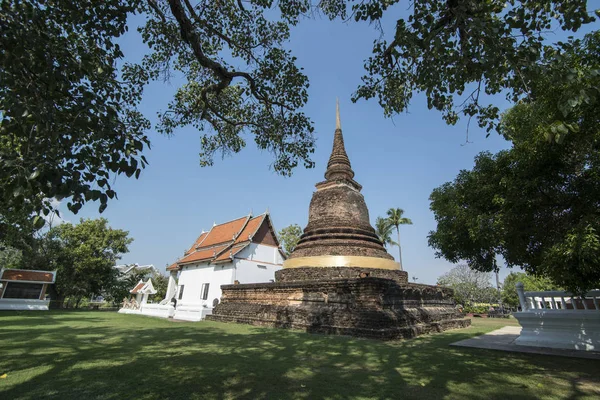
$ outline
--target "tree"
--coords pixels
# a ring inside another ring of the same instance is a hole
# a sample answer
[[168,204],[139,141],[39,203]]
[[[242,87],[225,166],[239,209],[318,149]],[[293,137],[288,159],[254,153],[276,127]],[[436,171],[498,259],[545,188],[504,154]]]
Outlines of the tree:
[[39,215],[53,213],[52,199],[69,198],[67,205],[75,214],[87,200],[100,200],[100,211],[105,210],[108,199],[116,196],[110,182],[119,174],[138,177],[146,162],[141,152],[150,144],[144,132],[150,125],[135,108],[141,97],[138,87],[120,79],[116,63],[124,56],[116,41],[126,30],[127,15],[136,10],[136,1],[126,2],[111,0],[81,4],[74,8],[71,1],[57,0],[50,5],[45,1],[3,1],[0,5],[0,26],[3,33],[0,38],[0,113],[0,204],[0,235],[7,234],[7,226],[18,226],[31,219],[37,229],[45,223]]
[[523,282],[525,291],[536,291],[559,290],[561,289],[553,284],[550,279],[543,277],[538,277],[520,272],[512,272],[505,278],[502,289],[502,299],[504,303],[511,307],[515,308],[520,305],[518,295],[516,289],[516,284],[519,282]]
[[146,281],[150,278],[157,293],[152,295],[154,300],[159,302],[166,296],[166,292],[168,285],[168,278],[158,272],[147,269],[140,271],[136,269],[132,270],[125,275],[119,272],[117,269],[113,268],[113,273],[109,284],[104,288],[103,293],[106,299],[114,305],[112,306],[118,306],[124,298],[128,298],[132,296],[129,292],[141,281]]
[[118,306],[124,300],[122,299],[131,297],[130,291],[138,284],[140,280],[147,280],[149,273],[147,270],[140,271],[136,270],[131,271],[126,275],[120,272],[114,267],[108,282],[103,289],[103,294],[107,300],[114,306]]
[[[24,208],[26,215],[36,214],[35,224],[38,229],[45,223],[39,215],[53,213],[52,199],[68,198],[68,208],[75,213],[89,200],[100,201],[100,211],[105,210],[108,200],[117,196],[110,183],[116,175],[138,176],[147,163],[141,152],[151,144],[144,132],[151,126],[137,109],[145,85],[153,80],[166,79],[174,73],[181,74],[186,81],[160,118],[159,131],[171,135],[177,127],[190,125],[203,132],[201,165],[212,165],[214,153],[239,152],[245,145],[243,134],[252,134],[258,147],[272,152],[275,156],[273,167],[278,173],[287,174],[300,162],[309,167],[313,166],[310,156],[314,143],[312,123],[301,110],[307,100],[308,79],[296,65],[296,59],[282,46],[289,36],[290,27],[298,23],[300,15],[308,11],[310,2],[278,1],[278,14],[271,11],[271,2],[228,2],[173,0],[164,1],[144,0],[89,2],[78,7],[65,0],[53,1],[51,6],[40,0],[12,1],[1,2],[0,80],[4,83],[0,89],[0,156],[3,161],[0,171],[2,213],[13,225],[18,222],[11,216]],[[139,31],[151,51],[139,64],[122,63],[124,55],[116,41],[127,31],[127,17],[141,12],[147,19]]]
[[[39,215],[54,212],[53,199],[68,198],[67,207],[75,213],[88,201],[100,201],[100,212],[116,194],[110,183],[119,174],[138,177],[147,163],[142,153],[150,144],[145,134],[151,123],[137,110],[144,88],[149,82],[177,75],[184,81],[165,111],[159,114],[157,130],[169,135],[181,127],[191,126],[202,133],[200,161],[202,166],[213,165],[215,155],[236,153],[246,146],[245,136],[251,136],[258,147],[274,154],[273,170],[288,176],[297,165],[315,166],[310,157],[314,150],[313,124],[301,110],[307,101],[309,82],[294,56],[285,48],[291,29],[305,16],[319,10],[330,18],[347,17],[349,10],[356,21],[369,21],[377,26],[399,0],[371,0],[352,3],[346,0],[322,0],[315,7],[310,0],[251,1],[173,0],[142,0],[89,2],[73,8],[70,1],[9,0],[0,4],[0,111],[0,188],[0,238],[9,235],[3,231],[31,222],[38,230],[45,222]],[[546,33],[555,27],[572,32],[595,20],[587,11],[586,0],[486,0],[414,0],[410,17],[397,20],[393,40],[376,39],[372,55],[365,63],[367,70],[353,100],[377,97],[387,116],[405,110],[414,92],[425,92],[429,108],[441,109],[448,124],[457,121],[456,102],[467,117],[478,115],[480,126],[494,127],[498,119],[498,107],[481,103],[480,94],[506,93],[510,101],[531,97],[531,84],[545,73],[538,66],[563,44],[549,44]],[[144,22],[138,30],[150,51],[139,64],[126,63],[117,41],[126,32],[128,17],[136,13],[143,15]]]
[[402,258],[401,247],[399,226],[406,224],[412,225],[412,221],[408,218],[403,217],[404,210],[397,208],[391,208],[387,211],[388,219],[389,223],[396,228],[398,237],[397,245],[399,249],[399,256],[400,270],[403,270],[402,263]]
[[153,285],[157,292],[153,296],[154,302],[160,302],[165,298],[167,291],[169,279],[168,277],[159,273],[153,273],[151,277]]
[[495,154],[482,153],[477,156],[473,170],[462,170],[455,180],[434,190],[430,198],[438,229],[430,233],[429,244],[437,250],[437,255],[454,262],[465,259],[470,266],[480,271],[497,270],[497,255],[501,255],[509,267],[519,266],[529,274],[550,278],[554,284],[575,293],[582,293],[600,285],[600,173],[600,116],[597,111],[600,97],[600,32],[596,32],[581,40],[571,40],[553,55],[557,60],[548,64],[544,77],[533,83],[534,101],[521,102],[503,115],[500,131],[512,144],[512,148]]
[[284,252],[288,255],[292,252],[300,239],[303,232],[301,227],[296,224],[292,224],[280,230],[278,235],[283,247]]
[[22,252],[14,247],[10,246],[0,243],[0,269],[18,268],[21,262],[22,256]]
[[495,294],[495,290],[491,285],[491,274],[472,270],[468,265],[462,264],[453,268],[448,272],[439,277],[437,283],[438,285],[450,287],[454,290],[454,297],[457,303],[467,306],[476,303],[490,303],[494,298]]
[[377,217],[375,225],[375,229],[377,234],[379,238],[382,242],[384,246],[399,245],[391,238],[393,227],[388,218]]
[[352,100],[376,98],[387,116],[405,111],[414,93],[424,92],[428,107],[441,111],[447,123],[455,124],[460,113],[470,118],[476,115],[480,126],[490,130],[498,126],[499,109],[497,105],[484,103],[482,94],[492,95],[502,93],[512,102],[531,96],[533,83],[543,77],[543,70],[538,67],[549,53],[561,48],[562,44],[549,41],[555,29],[576,33],[583,25],[594,22],[595,18],[587,11],[587,0],[536,0],[530,1],[506,0],[416,0],[411,3],[412,13],[406,18],[397,19],[392,37],[386,39],[380,21],[394,12],[393,6],[401,0],[370,0],[356,3],[351,7],[355,21],[368,21],[381,29],[381,36],[374,43],[372,56],[365,62],[366,74]]
[[107,219],[102,218],[97,220],[83,219],[76,225],[66,223],[57,226],[49,230],[40,241],[34,262],[29,263],[24,259],[24,265],[30,265],[41,264],[40,259],[44,261],[44,268],[38,268],[48,270],[57,270],[57,278],[54,288],[57,292],[59,305],[67,296],[75,299],[77,306],[82,298],[102,294],[104,290],[110,286],[115,272],[113,267],[122,254],[128,252],[128,245],[134,240],[128,237],[128,232],[122,230],[109,228]]

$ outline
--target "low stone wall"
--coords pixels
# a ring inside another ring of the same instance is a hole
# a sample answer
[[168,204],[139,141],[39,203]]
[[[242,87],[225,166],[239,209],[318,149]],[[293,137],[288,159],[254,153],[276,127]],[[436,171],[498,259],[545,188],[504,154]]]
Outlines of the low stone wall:
[[517,312],[513,314],[522,327],[520,335],[514,342],[518,345],[590,351],[600,351],[600,312],[596,310],[549,310],[530,310],[523,312]]
[[213,309],[204,307],[199,304],[183,304],[179,303],[176,308],[174,314],[173,318],[178,320],[195,321],[200,321],[206,318],[206,316],[211,314]]
[[320,281],[332,279],[354,279],[368,277],[390,279],[400,283],[408,283],[408,273],[405,271],[382,269],[372,268],[348,267],[302,267],[296,268],[282,269],[275,272],[276,282],[313,281]]
[[425,333],[442,331],[447,329],[464,327],[470,325],[470,320],[465,318],[455,309],[451,289],[419,284],[399,284],[396,280],[369,277],[359,279],[335,279],[312,281],[298,281],[261,284],[227,285],[222,286],[221,303],[213,309],[213,314],[206,319],[215,321],[245,323],[254,325],[300,329],[311,332],[340,334],[381,339],[409,338]]
[[164,318],[170,318],[174,316],[175,310],[172,305],[165,305],[150,303],[152,304],[143,304],[140,309],[129,309],[123,308],[119,309],[118,313],[129,314],[143,315]]
[[142,314],[145,315],[158,317],[165,318],[170,318],[174,316],[175,312],[174,307],[170,304],[163,305],[159,304],[144,304],[142,307]]
[[20,310],[43,311],[48,311],[49,307],[50,300],[24,299],[11,299],[5,298],[0,300],[0,310]]

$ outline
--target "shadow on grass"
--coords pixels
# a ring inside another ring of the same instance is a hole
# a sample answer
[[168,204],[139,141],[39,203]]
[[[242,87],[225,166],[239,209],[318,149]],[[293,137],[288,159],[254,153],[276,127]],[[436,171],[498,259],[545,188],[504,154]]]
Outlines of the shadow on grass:
[[313,335],[297,332],[218,323],[178,323],[146,317],[114,314],[80,313],[75,314],[55,312],[47,315],[23,315],[7,318],[0,314],[0,363],[0,373],[9,372],[9,378],[0,383],[0,397],[8,399],[58,398],[63,399],[229,399],[236,398],[259,399],[322,399],[372,398],[377,399],[418,398],[502,399],[563,398],[582,398],[586,395],[593,396],[600,374],[600,362],[449,347],[451,343],[491,330],[487,327],[477,327],[400,342],[382,342],[344,337]]

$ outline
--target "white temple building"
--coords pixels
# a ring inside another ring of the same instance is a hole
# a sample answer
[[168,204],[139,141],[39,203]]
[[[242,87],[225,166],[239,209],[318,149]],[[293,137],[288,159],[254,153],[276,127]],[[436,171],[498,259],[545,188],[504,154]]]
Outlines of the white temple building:
[[221,285],[241,283],[257,283],[274,281],[274,272],[281,269],[286,256],[281,249],[269,212],[256,216],[249,215],[220,224],[216,224],[207,232],[203,231],[181,258],[166,269],[170,274],[165,299],[158,304],[140,304],[139,313],[149,315],[193,321],[199,321],[211,313],[214,306],[221,300]]
[[26,270],[16,269],[0,269],[0,310],[49,310],[50,298],[45,294],[49,286],[55,283],[57,271]]

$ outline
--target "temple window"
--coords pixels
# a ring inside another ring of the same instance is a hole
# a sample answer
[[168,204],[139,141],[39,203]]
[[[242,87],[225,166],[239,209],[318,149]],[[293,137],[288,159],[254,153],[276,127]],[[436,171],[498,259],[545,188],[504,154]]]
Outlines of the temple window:
[[202,300],[206,300],[208,299],[209,283],[204,283],[202,284],[201,293],[201,298]]
[[26,299],[39,299],[43,288],[43,284],[26,283],[16,282],[7,282],[6,287],[3,294],[3,298]]

